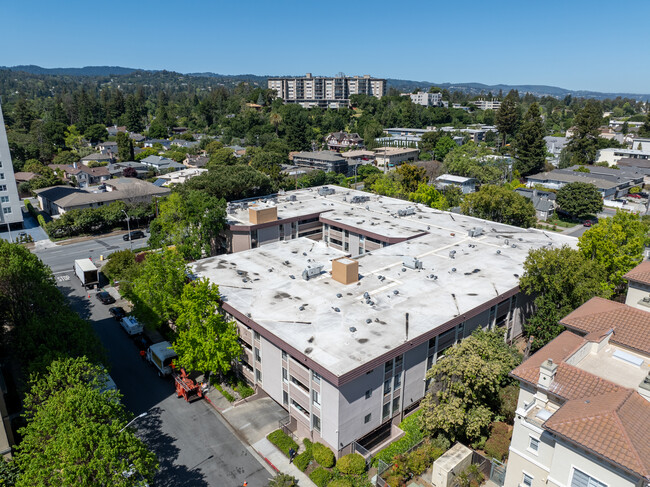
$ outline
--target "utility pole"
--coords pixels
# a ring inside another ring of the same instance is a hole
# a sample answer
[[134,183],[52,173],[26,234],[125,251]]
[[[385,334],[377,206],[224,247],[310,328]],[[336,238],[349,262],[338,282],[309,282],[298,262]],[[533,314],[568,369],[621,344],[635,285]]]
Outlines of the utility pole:
[[131,251],[132,249],[132,241],[130,227],[130,218],[126,212],[124,211],[126,210],[120,210],[125,214],[126,218],[128,231],[128,238],[130,246]]

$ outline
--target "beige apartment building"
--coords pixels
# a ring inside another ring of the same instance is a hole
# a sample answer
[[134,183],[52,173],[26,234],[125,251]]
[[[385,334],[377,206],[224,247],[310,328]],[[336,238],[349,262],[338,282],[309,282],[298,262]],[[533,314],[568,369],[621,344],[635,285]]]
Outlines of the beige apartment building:
[[337,108],[349,106],[349,97],[354,94],[364,94],[380,98],[386,94],[387,87],[385,79],[373,78],[369,75],[348,77],[344,75],[329,77],[312,76],[310,72],[304,77],[281,77],[268,79],[268,88],[275,91],[278,97],[283,99],[287,103],[297,103],[306,108],[318,106],[326,108]]
[[294,191],[228,210],[231,232],[242,232],[232,240],[234,250],[241,244],[240,251],[196,261],[191,272],[219,285],[225,311],[237,324],[245,354],[238,366],[244,378],[287,410],[286,427],[298,435],[325,443],[339,455],[355,450],[373,452],[400,435],[399,421],[417,408],[427,388],[425,373],[445,351],[478,328],[502,327],[509,338],[519,335],[530,301],[519,292],[518,283],[528,250],[545,246],[576,245],[576,238],[518,228],[435,210],[426,206],[348,189],[323,187]]
[[[519,379],[521,386],[505,481],[506,486],[607,487],[648,487],[650,480],[650,315],[646,310],[599,298],[593,298],[560,321],[568,329],[513,371],[512,376]],[[629,273],[637,275],[647,271],[649,262],[645,262]],[[647,289],[644,297],[650,296]]]

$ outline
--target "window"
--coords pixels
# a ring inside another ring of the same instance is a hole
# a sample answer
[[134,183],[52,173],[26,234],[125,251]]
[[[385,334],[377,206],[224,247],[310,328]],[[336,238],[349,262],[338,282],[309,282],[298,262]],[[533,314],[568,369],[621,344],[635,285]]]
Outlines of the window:
[[382,420],[385,420],[390,414],[390,402],[387,403],[383,405],[382,416]]
[[394,415],[399,409],[400,399],[401,398],[397,397],[393,399],[392,407],[392,411]]
[[312,372],[312,379],[314,383],[319,384],[321,383],[321,376],[317,373],[313,371]]
[[400,355],[395,358],[395,368],[401,367],[403,362],[403,355]]
[[282,378],[284,383],[288,382],[288,373],[286,368],[282,367]]
[[523,475],[522,484],[523,486],[528,487],[532,487],[533,477],[525,473]]
[[10,207],[7,207],[3,208],[3,213],[6,214],[10,214],[12,213],[12,209]]
[[312,393],[312,403],[317,406],[320,407],[321,403],[320,402],[320,395],[318,391],[313,390]]
[[372,389],[370,389],[365,392],[365,399],[369,399],[372,395]]
[[7,186],[5,185],[0,185],[0,191],[7,191]]
[[436,337],[434,337],[429,340],[428,345],[429,350],[432,350],[435,346]]
[[385,363],[385,372],[389,372],[392,370],[393,366],[393,360],[391,359]]
[[257,369],[256,370],[256,381],[261,383],[262,381],[262,375],[261,370]]
[[298,403],[294,400],[292,398],[291,403],[291,405],[299,411],[308,418],[309,418],[309,411],[308,411]]
[[260,340],[260,335],[256,330],[254,333],[254,337],[256,340]]
[[574,469],[573,476],[571,482],[570,487],[608,487],[606,484],[597,480],[583,472],[577,469]]
[[282,360],[285,360],[286,362],[287,358],[287,353],[284,351],[282,351]]
[[385,395],[390,393],[391,391],[391,380],[389,379],[385,381],[384,386],[384,393]]
[[533,451],[534,452],[538,452],[539,446],[539,439],[535,438],[531,436],[529,439],[529,450]]
[[364,418],[364,423],[366,424],[370,422],[371,420],[371,418],[372,414],[370,413],[371,414],[367,414]]
[[288,406],[289,402],[289,398],[288,393],[287,391],[283,391],[283,404]]
[[0,203],[8,203],[9,201],[9,197],[7,196],[1,196],[0,199]]
[[399,374],[394,377],[394,383],[393,387],[394,389],[398,389],[401,385],[401,374]]
[[260,350],[259,350],[256,346],[254,350],[255,352],[255,360],[259,362],[261,362]]
[[0,180],[4,180],[5,179],[4,174],[5,173],[0,173]]
[[321,431],[321,425],[320,418],[317,416],[313,415],[312,417],[312,421],[313,429],[319,432]]

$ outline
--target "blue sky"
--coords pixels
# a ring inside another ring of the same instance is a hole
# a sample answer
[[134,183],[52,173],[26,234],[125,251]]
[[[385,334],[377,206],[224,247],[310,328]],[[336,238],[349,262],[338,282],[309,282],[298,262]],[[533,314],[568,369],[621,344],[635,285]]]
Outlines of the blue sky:
[[0,35],[0,65],[36,64],[45,67],[77,67],[89,65],[109,65],[188,72],[208,71],[225,74],[336,74],[361,75],[441,82],[479,82],[489,84],[546,84],[565,88],[610,92],[650,93],[650,28],[650,0],[619,2],[595,0],[444,1],[412,2],[381,1],[331,2],[269,0],[205,1],[83,1],[6,0],[0,10],[3,20]]

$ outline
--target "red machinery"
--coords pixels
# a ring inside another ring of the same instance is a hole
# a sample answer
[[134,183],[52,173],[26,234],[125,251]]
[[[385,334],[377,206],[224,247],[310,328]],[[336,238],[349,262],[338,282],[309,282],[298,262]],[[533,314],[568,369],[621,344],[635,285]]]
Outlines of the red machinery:
[[187,402],[189,402],[203,397],[203,392],[202,385],[196,382],[188,376],[184,368],[180,368],[179,372],[174,371],[173,375],[175,382],[177,397],[184,397]]

